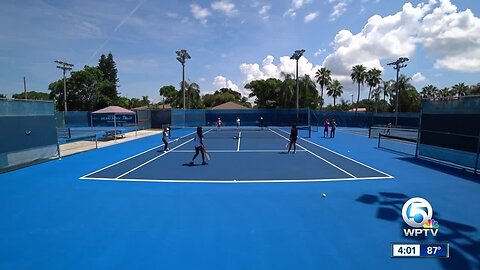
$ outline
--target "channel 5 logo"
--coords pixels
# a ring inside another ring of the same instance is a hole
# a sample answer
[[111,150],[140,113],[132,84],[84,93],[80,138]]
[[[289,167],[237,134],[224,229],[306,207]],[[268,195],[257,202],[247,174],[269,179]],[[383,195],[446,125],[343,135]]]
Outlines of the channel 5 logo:
[[431,235],[435,236],[437,235],[439,226],[437,221],[432,218],[433,214],[433,210],[431,204],[425,199],[418,197],[409,199],[403,206],[402,211],[402,216],[404,221],[408,225],[413,228],[403,228],[405,236],[415,237],[424,235],[425,236]]

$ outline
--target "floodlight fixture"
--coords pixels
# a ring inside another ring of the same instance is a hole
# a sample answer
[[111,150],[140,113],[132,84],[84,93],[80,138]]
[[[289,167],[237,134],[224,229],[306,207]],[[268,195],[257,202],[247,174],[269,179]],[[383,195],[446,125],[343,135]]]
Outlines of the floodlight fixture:
[[306,50],[302,49],[300,50],[296,50],[293,54],[290,59],[295,60],[296,60],[296,99],[297,117],[297,124],[300,124],[298,123],[299,117],[299,91],[298,72],[298,61],[303,55],[305,51]]
[[182,64],[182,83],[181,87],[183,94],[183,105],[184,111],[186,108],[186,104],[185,85],[185,67],[186,59],[191,59],[191,57],[185,49],[180,49],[182,50],[176,51],[177,56],[177,60]]
[[393,62],[386,64],[393,66],[393,67],[396,71],[396,82],[395,86],[396,90],[396,99],[395,118],[395,126],[397,126],[398,122],[399,101],[399,86],[398,88],[399,73],[401,68],[407,67],[407,64],[402,64],[410,60],[406,57],[400,57],[399,59]]

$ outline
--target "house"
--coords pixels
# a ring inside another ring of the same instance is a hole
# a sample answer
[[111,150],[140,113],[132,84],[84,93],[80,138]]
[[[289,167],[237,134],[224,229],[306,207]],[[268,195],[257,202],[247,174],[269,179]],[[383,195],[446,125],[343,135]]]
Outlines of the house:
[[243,109],[251,109],[249,108],[233,102],[227,102],[222,104],[221,104],[211,108],[213,110],[221,110],[236,109],[234,110]]

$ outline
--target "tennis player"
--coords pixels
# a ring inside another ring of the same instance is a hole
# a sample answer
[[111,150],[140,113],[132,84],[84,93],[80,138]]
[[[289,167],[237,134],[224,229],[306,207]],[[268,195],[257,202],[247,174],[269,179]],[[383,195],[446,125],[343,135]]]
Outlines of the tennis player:
[[218,118],[217,121],[217,130],[220,130],[221,125],[222,127],[222,122],[221,118]]
[[329,119],[327,118],[324,123],[324,138],[328,137],[329,121]]
[[260,118],[259,124],[261,129],[263,130],[264,126],[264,119],[262,115]]
[[330,138],[334,138],[335,136],[336,124],[337,126],[335,119],[332,119],[331,125]]
[[236,124],[238,130],[240,126],[240,119],[237,115]]
[[162,140],[164,144],[164,152],[168,151],[169,150],[168,147],[168,140],[170,131],[171,130],[167,127],[163,132]]
[[296,144],[298,133],[298,131],[296,125],[292,125],[291,131],[290,134],[290,141],[287,154],[288,153],[289,154],[292,146],[293,144],[293,152],[295,155],[296,151]]
[[195,153],[189,165],[194,165],[194,161],[200,152],[202,156],[202,165],[206,165],[207,164],[205,161],[205,147],[203,138],[203,134],[202,127],[198,126],[197,129],[197,131],[195,135],[194,140]]

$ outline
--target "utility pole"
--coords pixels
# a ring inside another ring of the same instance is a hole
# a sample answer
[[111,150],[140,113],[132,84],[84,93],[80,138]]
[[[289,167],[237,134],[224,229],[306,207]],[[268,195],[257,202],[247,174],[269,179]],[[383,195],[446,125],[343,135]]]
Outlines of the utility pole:
[[24,92],[25,100],[27,100],[27,94],[26,83],[26,79],[24,75],[23,79],[24,85]]
[[182,64],[182,83],[181,87],[183,94],[183,108],[185,111],[186,107],[186,103],[185,86],[185,67],[186,59],[191,59],[191,57],[185,49],[183,49],[179,51],[176,51],[177,56],[177,60]]
[[74,65],[69,63],[57,60],[53,61],[58,64],[57,67],[58,68],[63,70],[63,74],[64,90],[64,112],[67,112],[67,101],[66,82],[66,72],[67,70],[70,71]]
[[400,69],[406,67],[407,65],[408,64],[402,64],[410,60],[409,59],[405,57],[400,57],[399,59],[393,62],[387,64],[387,65],[391,65],[395,67],[393,67],[396,71],[396,82],[395,86],[396,90],[396,98],[395,117],[395,126],[397,126],[398,122],[399,101],[400,97],[399,96],[399,84],[398,86],[399,75]]
[[303,49],[299,50],[296,50],[290,59],[292,59],[296,60],[296,108],[297,110],[296,114],[297,124],[299,124],[299,91],[298,72],[298,60],[304,55],[302,54],[306,51]]

